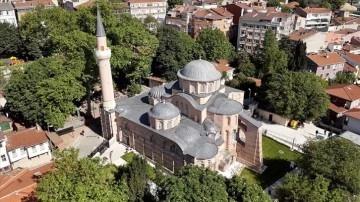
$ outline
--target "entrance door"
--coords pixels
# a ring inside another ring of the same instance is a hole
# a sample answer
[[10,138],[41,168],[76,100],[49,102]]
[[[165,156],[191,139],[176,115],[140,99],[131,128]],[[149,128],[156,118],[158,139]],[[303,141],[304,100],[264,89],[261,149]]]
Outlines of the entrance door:
[[272,122],[273,120],[273,115],[271,113],[269,116],[269,121]]

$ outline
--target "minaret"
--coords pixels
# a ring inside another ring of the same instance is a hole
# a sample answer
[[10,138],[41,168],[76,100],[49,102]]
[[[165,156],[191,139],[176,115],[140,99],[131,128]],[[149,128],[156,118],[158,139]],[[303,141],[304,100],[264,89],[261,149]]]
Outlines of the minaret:
[[111,51],[109,47],[107,47],[106,35],[105,32],[100,14],[99,7],[97,10],[97,30],[96,34],[97,40],[97,47],[95,50],[95,55],[98,61],[102,93],[102,105],[100,108],[100,116],[102,132],[102,135],[104,138],[109,140],[109,144],[113,144],[111,143],[117,140],[113,137],[117,136],[117,129],[115,109],[116,104],[115,103],[113,83],[110,63]]
[[111,110],[115,108],[115,103],[113,83],[111,70],[110,63],[111,51],[109,47],[107,47],[107,45],[106,36],[101,17],[99,9],[97,9],[97,30],[96,34],[97,40],[97,48],[95,51],[98,62],[101,83],[102,95],[102,104],[104,109],[107,110]]

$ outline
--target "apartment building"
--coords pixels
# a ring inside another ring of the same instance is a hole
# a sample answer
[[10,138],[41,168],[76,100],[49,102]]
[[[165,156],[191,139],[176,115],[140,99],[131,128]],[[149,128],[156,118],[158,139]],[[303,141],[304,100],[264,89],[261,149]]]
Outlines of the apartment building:
[[187,33],[192,36],[193,34],[193,29],[191,29],[192,20],[192,16],[194,12],[198,10],[202,10],[203,9],[195,6],[190,6],[176,5],[173,9],[169,10],[166,17],[165,22],[167,25],[171,25],[177,29],[178,30]]
[[[51,158],[51,154],[50,145],[47,137],[44,131],[39,128],[30,128],[32,129],[27,129],[17,132],[12,132],[8,134],[0,133],[0,172],[5,172],[20,167],[26,167],[26,165],[30,165],[34,166],[45,163],[49,162]],[[31,160],[36,157],[38,157],[34,160]],[[43,156],[46,158],[41,158]]]
[[148,16],[151,16],[158,20],[160,24],[164,22],[166,16],[167,0],[129,0],[128,2],[131,15],[138,19],[143,20]]
[[325,50],[327,46],[326,39],[327,34],[324,32],[320,32],[314,29],[304,29],[302,28],[293,32],[289,35],[289,39],[295,41],[299,41],[299,40],[305,43],[306,43],[307,46],[306,53],[316,53],[320,50]]
[[255,47],[263,44],[265,37],[265,32],[269,29],[273,30],[278,40],[284,35],[288,35],[292,32],[293,28],[293,15],[288,13],[277,12],[259,13],[255,12],[251,12],[246,14],[241,17],[239,21],[238,32],[238,45],[237,50],[244,50],[252,54],[255,48]]
[[193,13],[192,22],[193,33],[192,36],[193,38],[197,38],[203,29],[207,28],[218,29],[222,31],[226,36],[229,36],[229,31],[232,24],[233,17],[234,15],[222,7],[218,7],[220,8],[212,9],[198,10]]
[[314,73],[318,76],[326,80],[333,79],[335,78],[337,73],[343,71],[346,60],[339,55],[335,52],[328,52],[330,53],[313,54],[307,55],[307,58],[308,70]]
[[297,8],[296,10],[296,14],[300,15],[302,17],[306,18],[305,28],[310,28],[308,29],[314,28],[318,28],[327,27],[330,23],[332,15],[332,11],[330,9],[322,8]]
[[36,7],[41,5],[47,8],[55,7],[56,5],[50,0],[34,0],[32,1],[19,1],[15,2],[15,1],[12,2],[14,7],[16,11],[17,20],[20,21],[23,15],[25,15],[25,13],[33,11]]
[[0,3],[0,23],[2,22],[6,22],[11,24],[15,26],[17,26],[17,22],[14,8],[11,3],[7,2],[5,3]]

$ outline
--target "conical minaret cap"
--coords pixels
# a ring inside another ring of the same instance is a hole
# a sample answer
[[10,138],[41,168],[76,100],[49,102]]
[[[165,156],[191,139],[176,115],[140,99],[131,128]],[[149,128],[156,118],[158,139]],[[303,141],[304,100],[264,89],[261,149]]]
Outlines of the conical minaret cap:
[[97,28],[96,35],[97,37],[101,37],[106,36],[106,35],[103,25],[100,13],[99,7],[97,7]]

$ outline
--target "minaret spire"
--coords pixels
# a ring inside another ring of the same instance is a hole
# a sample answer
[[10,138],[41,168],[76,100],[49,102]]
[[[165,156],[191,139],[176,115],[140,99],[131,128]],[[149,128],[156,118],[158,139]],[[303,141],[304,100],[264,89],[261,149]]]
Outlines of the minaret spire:
[[97,4],[97,26],[96,35],[97,37],[101,37],[106,36],[106,35],[103,25],[101,16],[99,7]]

